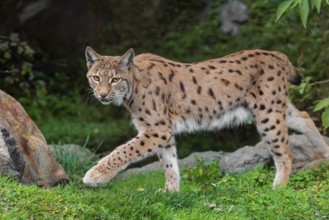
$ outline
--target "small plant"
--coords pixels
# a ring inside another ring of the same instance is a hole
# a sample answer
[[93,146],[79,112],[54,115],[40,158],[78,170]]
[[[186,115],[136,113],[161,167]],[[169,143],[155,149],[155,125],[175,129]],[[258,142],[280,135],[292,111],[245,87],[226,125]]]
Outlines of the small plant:
[[[327,171],[329,167],[329,165],[328,161],[321,163],[319,167],[312,169],[308,169],[300,171],[294,175],[292,175],[289,181],[289,185],[291,185],[294,189],[299,190],[304,190],[307,188],[312,188],[312,190],[316,190],[320,192],[324,190],[328,190],[329,188],[328,172]],[[316,183],[318,184],[313,184]]]
[[322,122],[322,124],[325,129],[329,127],[329,97],[325,98],[320,100],[319,101],[316,105],[314,109],[314,111],[318,111],[323,109],[325,111],[323,111],[321,116]]
[[[284,0],[278,7],[276,13],[276,21],[278,21],[281,17],[288,9],[292,9],[296,7],[298,4],[299,8],[299,12],[302,23],[305,29],[307,23],[309,12],[310,7],[311,5],[311,9],[316,9],[319,14],[324,2],[328,5],[329,5],[329,0],[324,1],[320,0]],[[329,97],[327,97],[318,101],[318,102],[314,108],[314,111],[324,110],[322,113],[321,117],[322,125],[325,129],[329,127]],[[310,90],[311,85],[312,86],[329,82],[329,80],[320,81],[309,84],[310,78],[306,78],[306,80],[298,87],[294,87],[297,88],[300,94],[302,94],[306,91],[308,94]]]
[[88,136],[84,145],[80,146],[72,144],[65,144],[51,145],[50,148],[52,152],[58,160],[70,177],[71,179],[76,180],[80,180],[83,175],[98,159],[97,155],[86,147],[88,143],[89,137],[90,136]]
[[205,163],[203,159],[199,158],[197,158],[197,162],[196,166],[188,168],[184,168],[182,171],[182,178],[186,180],[191,181],[202,183],[208,183],[217,179],[221,176],[221,173],[219,169],[218,161],[213,162],[208,164]]
[[[311,5],[311,9],[317,8],[316,9],[319,14],[322,4],[322,0],[285,0],[278,6],[276,14],[276,21],[278,21],[281,17],[288,9],[292,9],[296,7],[298,4],[299,8],[299,12],[302,23],[304,27],[305,29],[306,27],[307,21]],[[326,0],[327,5],[329,5],[329,0]]]
[[[21,41],[18,34],[13,33],[8,36],[0,36],[0,62],[1,66],[0,71],[0,77],[3,78],[2,87],[7,91],[17,94],[17,91],[22,91],[24,95],[31,97],[32,91],[41,90],[45,90],[45,81],[38,79],[41,73],[33,70],[33,63],[35,51],[31,48],[27,42]],[[21,89],[17,90],[17,87]]]

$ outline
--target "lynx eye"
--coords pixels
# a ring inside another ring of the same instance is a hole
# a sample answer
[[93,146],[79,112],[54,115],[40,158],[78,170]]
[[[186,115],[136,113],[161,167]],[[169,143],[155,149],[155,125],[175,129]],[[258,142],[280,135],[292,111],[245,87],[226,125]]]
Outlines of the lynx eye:
[[113,77],[111,81],[113,83],[118,83],[121,79],[117,77]]
[[101,81],[100,80],[100,77],[96,75],[92,76],[93,80],[97,82]]

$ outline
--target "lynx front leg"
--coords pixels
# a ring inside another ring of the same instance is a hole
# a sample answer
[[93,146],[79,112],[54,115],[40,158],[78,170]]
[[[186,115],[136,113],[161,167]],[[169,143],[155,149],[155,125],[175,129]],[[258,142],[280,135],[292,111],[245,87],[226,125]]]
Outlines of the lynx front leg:
[[118,147],[109,155],[100,160],[97,165],[91,168],[85,175],[83,181],[86,185],[94,187],[105,183],[111,180],[118,172],[126,167],[130,163],[146,157],[154,153],[156,148],[161,145],[166,145],[171,138],[171,132],[161,132],[157,133],[153,132],[154,133],[144,133],[138,136],[127,143]]
[[179,191],[180,189],[180,180],[179,169],[177,160],[176,147],[174,138],[172,138],[172,139],[168,144],[164,146],[160,146],[158,150],[158,155],[162,168],[164,171],[165,176],[166,180],[165,186],[165,190],[174,191]]

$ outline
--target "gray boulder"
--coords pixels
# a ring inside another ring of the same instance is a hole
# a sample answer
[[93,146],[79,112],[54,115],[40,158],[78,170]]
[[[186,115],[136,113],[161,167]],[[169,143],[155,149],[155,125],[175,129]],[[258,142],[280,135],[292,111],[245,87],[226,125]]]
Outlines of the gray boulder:
[[[273,166],[274,164],[273,159],[264,142],[262,140],[254,146],[247,146],[240,148],[234,152],[230,153],[210,151],[204,152],[196,152],[178,162],[180,167],[194,167],[197,163],[198,159],[202,159],[206,164],[217,160],[221,161],[219,167],[223,172],[232,173],[239,173],[253,169],[260,165],[267,166]],[[320,162],[326,160],[321,158],[307,138],[303,135],[298,135],[294,134],[289,136],[289,140],[293,155],[293,171],[319,166]],[[129,169],[121,175],[125,175],[133,173],[146,172],[158,170],[162,170],[159,162],[154,162],[142,167]],[[329,138],[324,136],[323,137],[326,143],[329,144]]]
[[[198,160],[200,159],[207,163],[220,160],[221,158],[225,153],[223,152],[208,151],[206,152],[197,152],[193,153],[187,157],[179,160],[178,162],[180,168],[185,167],[192,167],[196,165]],[[147,172],[159,170],[162,170],[160,163],[160,162],[157,161],[146,165],[142,167],[134,168],[129,169],[123,173],[122,174],[123,176],[134,173]]]
[[220,169],[225,172],[232,173],[237,173],[242,172],[249,169],[252,169],[258,166],[259,164],[268,165],[273,163],[273,160],[269,151],[265,148],[257,147],[246,146],[241,148],[232,153],[229,153],[223,156],[220,161]]
[[13,138],[5,128],[0,125],[0,174],[7,176],[13,177],[20,178],[21,175],[23,171],[25,164],[25,163],[21,155],[17,150],[17,147],[15,139]]
[[241,2],[237,0],[229,0],[229,1],[220,7],[221,28],[222,31],[231,35],[234,36],[239,32],[239,25],[248,21],[248,10],[246,5]]
[[[273,161],[272,157],[265,144],[262,140],[254,147],[247,146],[243,147],[232,153],[229,153],[223,156],[220,161],[220,169],[225,172],[232,173],[237,173],[252,169],[256,167],[260,164],[265,165],[272,165]],[[294,134],[289,136],[290,149],[292,149],[293,157],[293,169],[297,170],[316,166],[323,160],[309,141],[306,136],[302,135],[298,135]],[[323,137],[325,141],[329,144],[329,138]]]

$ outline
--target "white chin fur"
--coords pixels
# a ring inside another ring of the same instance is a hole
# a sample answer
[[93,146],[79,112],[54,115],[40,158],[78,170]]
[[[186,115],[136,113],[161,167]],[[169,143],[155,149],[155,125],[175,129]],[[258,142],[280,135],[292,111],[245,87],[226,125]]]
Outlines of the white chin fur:
[[113,102],[114,105],[119,106],[122,104],[123,100],[121,99],[114,99]]
[[112,102],[110,101],[106,101],[108,102],[104,101],[102,101],[100,102],[104,105],[108,105]]

